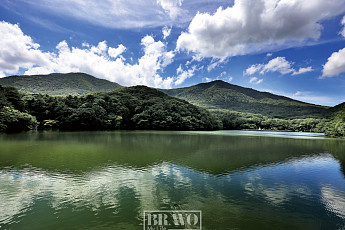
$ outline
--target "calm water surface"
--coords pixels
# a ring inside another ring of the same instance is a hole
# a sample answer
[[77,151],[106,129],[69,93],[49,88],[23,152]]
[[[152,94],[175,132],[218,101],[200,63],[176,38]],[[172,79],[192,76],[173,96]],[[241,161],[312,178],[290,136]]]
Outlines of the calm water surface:
[[222,131],[216,132],[175,132],[118,131],[114,132],[47,132],[0,135],[0,229],[143,229],[143,210],[202,210],[203,229],[345,229],[345,140],[325,139],[323,135],[286,133]]

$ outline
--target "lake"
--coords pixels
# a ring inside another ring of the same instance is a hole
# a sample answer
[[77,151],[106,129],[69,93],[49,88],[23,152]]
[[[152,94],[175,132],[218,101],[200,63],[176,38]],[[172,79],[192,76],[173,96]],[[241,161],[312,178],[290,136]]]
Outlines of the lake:
[[322,134],[239,131],[187,132],[143,131],[83,132],[46,132],[11,134],[0,134],[0,229],[143,229],[143,216],[145,210],[202,210],[202,229],[345,229],[345,141],[325,138]]

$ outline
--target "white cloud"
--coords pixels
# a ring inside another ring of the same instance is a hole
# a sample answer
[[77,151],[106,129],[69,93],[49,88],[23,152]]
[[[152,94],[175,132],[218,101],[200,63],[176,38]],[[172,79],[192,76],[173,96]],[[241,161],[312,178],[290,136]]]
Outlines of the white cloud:
[[256,77],[251,77],[249,81],[249,83],[254,84],[259,84],[263,82],[263,79],[259,79]]
[[177,75],[176,79],[174,83],[176,86],[181,84],[187,79],[193,76],[194,76],[194,72],[199,69],[195,66],[196,65],[192,66],[192,68],[187,70],[183,70],[181,64],[176,71]]
[[344,27],[340,33],[344,38],[345,36],[345,16],[344,16],[341,22],[341,23]]
[[19,68],[30,68],[35,65],[46,65],[49,61],[51,54],[49,53],[44,53],[39,50],[40,45],[34,42],[30,36],[24,35],[18,25],[14,25],[3,21],[0,24],[0,75],[10,74],[14,74],[18,72]]
[[122,54],[126,49],[127,48],[123,45],[121,44],[116,48],[109,47],[108,51],[108,55],[113,58],[115,58]]
[[304,67],[299,68],[299,70],[297,72],[295,71],[291,74],[294,75],[292,76],[301,74],[314,71],[310,65],[309,67],[303,68]]
[[300,96],[302,93],[299,91],[298,91],[294,94],[292,95],[295,97]]
[[170,36],[172,28],[173,27],[170,27],[164,26],[162,30],[163,36],[164,41],[166,38]]
[[230,83],[233,79],[233,77],[229,77],[228,80]]
[[157,4],[159,4],[169,15],[171,19],[174,19],[181,15],[183,12],[183,11],[180,7],[182,6],[182,2],[185,0],[157,0]]
[[282,74],[288,74],[294,72],[294,71],[291,66],[294,63],[286,61],[285,57],[278,57],[269,61],[262,69],[260,73],[260,74],[264,74],[266,72],[278,72]]
[[88,43],[84,42],[82,43],[82,47],[88,47],[89,49],[90,45]]
[[326,1],[324,0],[295,0],[291,1],[285,0],[235,0],[234,5],[224,9],[220,8],[212,15],[208,13],[199,13],[194,17],[189,26],[188,31],[181,34],[178,39],[177,44],[177,49],[191,51],[204,57],[215,57],[222,58],[256,52],[262,52],[276,48],[283,47],[292,41],[296,45],[300,42],[304,42],[310,39],[315,40],[320,37],[322,27],[320,21],[339,15],[345,11],[345,1],[341,0]]
[[329,57],[327,62],[326,63],[323,67],[322,74],[321,78],[337,76],[338,75],[345,72],[345,48],[341,49],[337,52],[335,52]]
[[155,87],[170,88],[173,83],[174,79],[171,77],[164,78],[159,75],[164,69],[168,65],[172,62],[175,55],[173,51],[167,51],[165,44],[160,41],[156,41],[150,36],[145,36],[141,41],[144,51],[144,55],[138,59],[137,63],[132,65],[125,62],[124,58],[120,55],[125,49],[124,45],[119,45],[118,48],[108,47],[106,41],[102,41],[96,46],[86,45],[84,44],[83,48],[70,47],[66,41],[62,41],[56,46],[57,52],[53,53],[44,52],[39,49],[39,44],[33,42],[30,36],[24,35],[18,25],[14,25],[4,22],[0,22],[0,52],[0,76],[7,74],[16,74],[20,68],[26,70],[24,74],[45,74],[55,72],[59,72],[63,73],[70,72],[84,72],[92,75],[96,77],[106,79],[127,86],[141,84]]
[[252,75],[258,72],[263,69],[264,65],[260,64],[254,64],[256,65],[252,65],[245,70],[244,74],[247,75]]
[[106,55],[105,54],[108,49],[108,45],[107,47],[106,41],[101,41],[103,42],[99,42],[99,43],[96,47],[94,46],[91,47],[91,51],[96,54],[102,55]]
[[[104,0],[100,1],[88,0],[37,0],[33,1],[29,0],[22,0],[20,1],[2,1],[3,4],[10,9],[19,13],[22,17],[33,21],[34,19],[28,12],[36,11],[45,12],[50,15],[56,15],[60,17],[65,17],[69,19],[76,19],[99,26],[110,28],[129,28],[158,27],[168,25],[183,25],[189,22],[198,11],[205,12],[213,12],[221,5],[229,5],[228,1],[223,0],[206,4],[202,1],[198,0],[189,0],[185,5],[182,0],[137,0],[133,1],[123,0]],[[48,27],[53,24],[49,22],[40,25],[55,30],[57,28],[61,30],[62,26],[57,25],[53,27]]]
[[206,77],[205,76],[202,80],[204,81],[202,82],[211,82],[213,79]]
[[268,57],[270,57],[274,54],[270,53],[267,53],[266,56]]
[[273,59],[272,59],[266,64],[256,64],[249,67],[245,70],[244,74],[247,75],[252,75],[258,72],[262,75],[263,74],[269,72],[278,72],[284,75],[286,74],[297,75],[313,71],[312,67],[300,68],[297,72],[293,67],[292,69],[293,62],[291,62],[287,61],[285,57],[278,57]]
[[211,63],[208,65],[207,70],[209,72],[218,66],[224,63],[225,61],[226,63],[226,59],[221,59],[215,60],[217,59],[212,59]]

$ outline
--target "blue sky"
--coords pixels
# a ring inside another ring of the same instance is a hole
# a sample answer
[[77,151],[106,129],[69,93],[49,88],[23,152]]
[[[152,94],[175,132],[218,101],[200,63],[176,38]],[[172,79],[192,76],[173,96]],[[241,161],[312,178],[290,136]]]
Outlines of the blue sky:
[[140,84],[161,88],[177,88],[218,79],[242,86],[286,96],[312,103],[332,106],[345,101],[345,0],[326,1],[322,0],[227,0],[139,0],[135,1],[121,0],[105,0],[101,1],[87,0],[2,0],[0,7],[0,78],[17,74],[46,74],[54,72],[83,72],[127,86]]

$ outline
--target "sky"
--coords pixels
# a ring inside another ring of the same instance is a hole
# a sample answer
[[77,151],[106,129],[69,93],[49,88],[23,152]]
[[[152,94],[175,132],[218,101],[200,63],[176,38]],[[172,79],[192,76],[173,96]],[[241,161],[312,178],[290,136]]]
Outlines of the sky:
[[345,101],[345,0],[234,0],[138,0],[134,1],[122,0],[1,0],[0,7],[0,77],[15,75],[27,75],[57,73],[82,72],[126,86],[143,85],[159,88],[178,88],[215,80],[221,80],[245,87],[276,94],[315,104],[333,106]]

